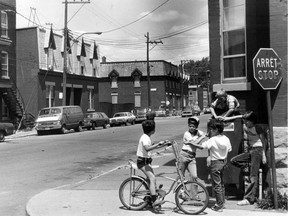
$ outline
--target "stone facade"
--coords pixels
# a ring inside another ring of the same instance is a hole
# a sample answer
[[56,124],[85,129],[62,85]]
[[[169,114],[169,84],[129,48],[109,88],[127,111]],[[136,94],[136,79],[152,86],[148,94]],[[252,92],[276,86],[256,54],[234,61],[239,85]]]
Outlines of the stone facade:
[[286,127],[274,127],[273,130],[274,136],[275,156],[276,176],[277,184],[277,188],[280,192],[282,194],[286,193],[288,196],[288,141],[287,137],[288,133],[288,128]]

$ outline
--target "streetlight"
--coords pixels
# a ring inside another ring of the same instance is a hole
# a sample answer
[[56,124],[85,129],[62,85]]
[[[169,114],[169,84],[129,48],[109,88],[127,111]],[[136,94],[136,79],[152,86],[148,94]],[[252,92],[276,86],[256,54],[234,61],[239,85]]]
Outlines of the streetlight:
[[[74,41],[69,49],[69,50],[67,50],[67,41],[68,31],[67,26],[64,30],[64,51],[63,56],[64,60],[63,67],[63,90],[62,101],[62,105],[65,106],[66,104],[66,92],[67,74],[67,51],[68,51],[70,51],[70,50],[73,45],[74,43]],[[75,40],[79,39],[82,36],[88,34],[95,34],[100,35],[103,33],[101,32],[87,32],[80,34]]]

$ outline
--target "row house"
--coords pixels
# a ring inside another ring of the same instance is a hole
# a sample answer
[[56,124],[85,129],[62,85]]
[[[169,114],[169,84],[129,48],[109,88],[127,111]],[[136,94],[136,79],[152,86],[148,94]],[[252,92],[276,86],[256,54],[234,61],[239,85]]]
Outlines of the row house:
[[[61,106],[63,97],[63,66],[64,60],[63,56],[64,46],[64,36],[53,32],[52,27],[50,30],[37,27],[30,27],[17,29],[17,85],[21,92],[21,95],[25,103],[25,112],[35,116],[42,107]],[[81,106],[84,112],[88,110],[94,109],[97,102],[95,97],[98,93],[98,86],[97,77],[99,74],[99,63],[98,57],[99,49],[95,42],[85,42],[83,37],[72,39],[69,37],[67,44],[67,67],[66,90],[66,105],[77,105]]]
[[[136,61],[114,62],[106,62],[105,58],[103,58],[99,80],[99,107],[100,110],[104,110],[111,116],[114,112],[121,111],[128,111],[134,109],[140,109],[148,108],[148,92],[147,69],[147,61]],[[180,110],[182,106],[186,105],[188,101],[188,86],[189,76],[180,72],[177,66],[163,60],[155,60],[149,61],[150,71],[150,96],[151,100],[150,107],[153,110],[165,109],[174,110],[172,109]]]
[[16,0],[0,0],[0,16],[1,20],[0,31],[0,45],[1,63],[0,86],[0,121],[4,121],[15,122],[22,117],[23,111],[22,103],[18,96],[18,91],[16,85],[16,28]]
[[272,112],[274,126],[279,127],[287,126],[287,1],[277,0],[211,0],[208,1],[210,53],[211,85],[214,93],[222,88],[232,95],[239,99],[242,114],[246,110],[252,110],[258,114],[261,123],[267,123],[268,119],[266,105],[266,94],[254,78],[253,69],[253,59],[260,48],[273,48],[281,59],[283,79],[276,90],[271,90]]

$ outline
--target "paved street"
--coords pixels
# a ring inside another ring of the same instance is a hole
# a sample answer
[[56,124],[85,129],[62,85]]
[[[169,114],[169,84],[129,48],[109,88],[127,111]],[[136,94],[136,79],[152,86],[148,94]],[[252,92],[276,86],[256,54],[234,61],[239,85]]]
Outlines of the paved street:
[[[72,132],[64,135],[54,135],[40,136],[34,135],[25,137],[13,138],[15,135],[6,138],[6,141],[0,144],[0,161],[2,165],[0,169],[2,176],[0,180],[0,215],[19,216],[25,215],[25,206],[29,199],[36,194],[48,189],[89,179],[125,163],[129,157],[135,156],[136,148],[142,130],[140,124],[126,126],[116,127],[106,129],[98,128],[94,131],[84,131],[80,133],[76,133]],[[178,118],[168,119],[157,120],[157,131],[153,138],[154,140],[158,140],[170,138],[181,137],[183,132],[186,128],[186,119]]]

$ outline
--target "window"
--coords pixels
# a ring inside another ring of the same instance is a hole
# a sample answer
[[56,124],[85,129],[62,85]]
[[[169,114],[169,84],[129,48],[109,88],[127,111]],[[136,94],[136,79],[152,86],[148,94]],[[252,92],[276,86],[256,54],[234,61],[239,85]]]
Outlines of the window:
[[112,104],[118,104],[118,93],[111,93],[112,100]]
[[140,82],[140,76],[134,76],[134,87],[141,87]]
[[6,12],[2,11],[1,12],[1,37],[8,37],[8,17]]
[[88,95],[88,99],[89,109],[94,109],[94,92],[92,88],[87,90],[89,91]]
[[245,0],[223,0],[222,36],[223,44],[223,79],[226,80],[233,79],[246,78],[246,46],[245,23]]
[[55,94],[54,85],[56,85],[46,83],[46,107],[53,107],[54,105],[54,100]]
[[4,78],[9,78],[8,63],[8,53],[6,52],[2,52],[1,55],[1,70],[2,72],[1,77]]
[[117,77],[112,77],[111,80],[111,88],[118,88]]
[[2,120],[3,120],[9,117],[9,111],[8,107],[3,99],[2,100]]
[[141,107],[141,93],[139,92],[135,92],[134,97],[134,101],[135,99],[134,104],[135,102],[135,107]]

